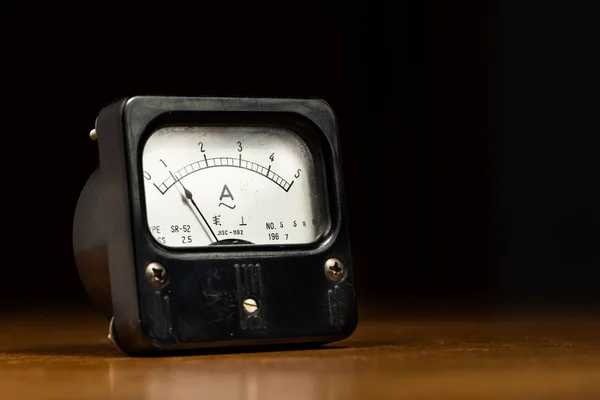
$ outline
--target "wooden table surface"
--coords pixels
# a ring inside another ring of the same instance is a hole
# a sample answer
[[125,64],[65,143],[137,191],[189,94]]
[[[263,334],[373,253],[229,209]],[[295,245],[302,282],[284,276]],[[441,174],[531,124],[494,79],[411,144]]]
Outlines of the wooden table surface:
[[86,309],[71,310],[38,310],[33,312],[0,314],[0,399],[281,399],[299,400],[326,399],[377,399],[400,398],[439,399],[504,399],[527,398],[552,399],[600,399],[600,318],[546,318],[503,317],[453,318],[377,317],[362,311],[359,327],[354,335],[347,340],[321,349],[157,358],[128,358],[117,352],[107,340],[107,322],[102,316]]

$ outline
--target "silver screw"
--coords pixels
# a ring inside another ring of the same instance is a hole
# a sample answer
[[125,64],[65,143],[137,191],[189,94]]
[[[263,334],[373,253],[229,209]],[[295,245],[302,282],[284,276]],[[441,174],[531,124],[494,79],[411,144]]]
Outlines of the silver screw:
[[256,300],[252,298],[247,298],[243,300],[242,304],[245,311],[249,314],[254,314],[258,312],[258,305]]
[[346,268],[343,262],[336,258],[329,258],[325,263],[325,273],[328,279],[334,282],[338,282],[344,279],[346,275]]
[[145,276],[148,282],[154,287],[158,288],[164,286],[168,279],[167,272],[165,268],[160,263],[154,262],[146,266]]

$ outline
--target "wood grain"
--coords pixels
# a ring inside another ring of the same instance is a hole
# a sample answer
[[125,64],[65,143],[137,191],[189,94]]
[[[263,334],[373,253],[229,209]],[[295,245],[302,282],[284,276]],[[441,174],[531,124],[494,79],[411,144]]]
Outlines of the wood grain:
[[378,399],[401,398],[438,399],[513,399],[517,398],[562,399],[600,399],[600,320],[592,318],[400,318],[372,317],[364,310],[357,332],[347,340],[320,349],[216,354],[161,358],[128,358],[116,351],[107,340],[107,322],[101,315],[86,309],[69,310],[39,310],[35,312],[3,313],[0,323],[0,399],[274,399],[306,400],[319,399]]

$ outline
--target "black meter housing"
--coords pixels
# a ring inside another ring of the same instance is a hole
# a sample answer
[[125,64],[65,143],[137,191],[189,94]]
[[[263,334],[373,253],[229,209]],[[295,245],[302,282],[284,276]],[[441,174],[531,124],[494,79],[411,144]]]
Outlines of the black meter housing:
[[[139,355],[214,347],[296,343],[325,343],[345,338],[353,332],[357,323],[357,311],[337,125],[334,113],[326,102],[316,99],[173,97],[141,96],[122,99],[102,109],[96,122],[100,166],[84,188],[75,213],[73,241],[78,270],[91,297],[111,319],[110,336],[117,347],[129,355]],[[150,236],[145,217],[141,151],[146,137],[158,128],[169,124],[284,127],[294,131],[311,143],[317,157],[330,219],[328,229],[316,242],[302,245],[232,246],[211,246],[200,249],[171,249],[161,246]],[[164,266],[164,270],[152,269],[150,265]]]

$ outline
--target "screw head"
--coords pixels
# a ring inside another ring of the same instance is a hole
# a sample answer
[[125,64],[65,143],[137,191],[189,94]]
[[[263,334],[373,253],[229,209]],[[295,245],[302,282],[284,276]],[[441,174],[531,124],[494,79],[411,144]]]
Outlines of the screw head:
[[252,298],[248,297],[243,300],[242,305],[243,307],[245,312],[249,314],[254,314],[258,312],[258,304],[256,300]]
[[163,265],[157,262],[149,263],[146,268],[145,275],[146,280],[155,288],[159,288],[165,285],[168,279],[167,272]]
[[325,274],[328,279],[334,282],[338,282],[344,279],[346,275],[347,271],[345,264],[340,260],[336,258],[329,258],[325,263]]

